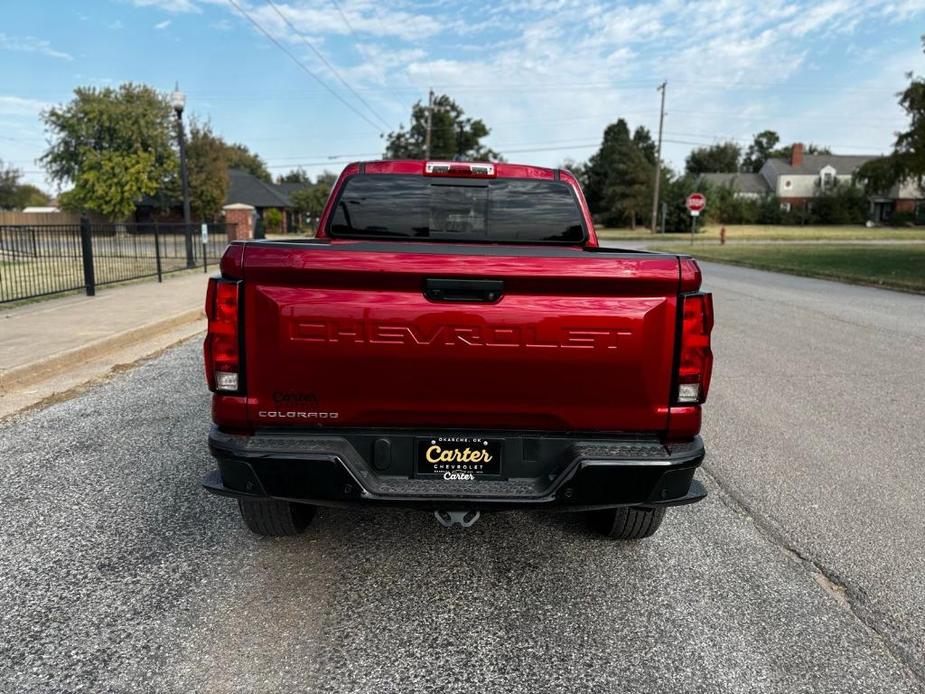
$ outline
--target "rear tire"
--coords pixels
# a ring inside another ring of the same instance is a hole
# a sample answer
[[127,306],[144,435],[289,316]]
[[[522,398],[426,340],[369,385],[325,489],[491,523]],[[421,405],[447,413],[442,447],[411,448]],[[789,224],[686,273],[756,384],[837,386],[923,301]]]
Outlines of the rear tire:
[[630,507],[617,508],[591,512],[590,519],[593,526],[596,530],[607,537],[617,540],[636,540],[645,538],[654,534],[660,526],[666,511],[665,507],[646,508]]
[[273,500],[238,499],[239,508],[242,518],[247,526],[253,533],[264,536],[277,537],[298,535],[304,531],[315,514],[315,507],[307,504],[299,504]]

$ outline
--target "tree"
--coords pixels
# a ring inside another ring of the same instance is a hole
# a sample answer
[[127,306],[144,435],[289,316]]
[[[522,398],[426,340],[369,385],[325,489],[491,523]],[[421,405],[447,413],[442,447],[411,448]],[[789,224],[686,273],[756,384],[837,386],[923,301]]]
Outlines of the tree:
[[735,172],[739,170],[741,154],[741,147],[734,142],[728,141],[694,149],[690,153],[686,160],[685,170],[688,174],[695,175],[710,173]]
[[250,151],[245,145],[238,143],[226,144],[226,151],[225,156],[228,168],[240,169],[246,171],[261,180],[268,183],[272,183],[272,177],[263,159],[258,155]]
[[325,170],[316,177],[316,185],[320,185],[322,184],[326,185],[328,190],[332,189],[338,178],[338,175],[332,172]]
[[584,169],[584,187],[590,210],[605,224],[617,224],[628,223],[635,228],[637,221],[646,219],[650,203],[654,173],[655,147],[647,130],[641,127],[636,129],[631,137],[628,123],[622,118],[605,128],[600,149],[589,159]]
[[26,183],[21,183],[18,187],[17,203],[16,207],[20,209],[30,206],[47,206],[51,199],[49,195],[35,185]]
[[860,166],[853,176],[854,180],[864,188],[867,193],[872,195],[884,194],[897,183],[905,179],[909,174],[906,167],[901,162],[901,158],[894,152],[889,155],[871,160]]
[[319,175],[315,183],[293,192],[290,196],[290,200],[299,214],[310,218],[312,227],[316,228],[317,220],[320,216],[337,176],[329,172],[325,172]]
[[[694,190],[693,183],[687,184],[684,177],[676,177],[670,169],[666,167],[662,169],[662,178],[660,186],[660,206],[664,206],[664,228],[666,232],[677,232],[689,230],[689,216],[685,206],[685,201],[688,194]],[[663,211],[659,209],[660,221]]]
[[626,220],[632,229],[636,228],[637,220],[645,220],[651,203],[654,166],[646,157],[644,152],[632,142],[619,146],[616,164],[607,180],[604,193],[604,202],[613,218]]
[[[431,120],[431,159],[450,160],[457,158],[468,160],[487,160],[496,161],[501,159],[499,154],[481,143],[481,139],[489,135],[490,130],[481,119],[466,118],[463,108],[447,95],[436,95],[434,99]],[[424,159],[426,155],[425,147],[427,128],[427,106],[419,100],[412,108],[410,124],[406,131],[403,126],[397,131],[389,132],[384,158],[389,159]]]
[[[241,169],[266,182],[273,182],[270,174],[261,158],[242,144],[230,144],[213,132],[209,122],[200,122],[193,118],[190,123],[187,150],[191,210],[195,216],[201,219],[212,219],[217,216],[226,200],[229,182],[228,170],[232,168]],[[172,200],[177,200],[180,194],[178,186],[173,188],[167,196]]]
[[755,135],[752,144],[747,148],[745,156],[742,162],[742,170],[758,173],[767,159],[774,155],[774,149],[780,141],[780,136],[774,131],[766,130]]
[[[755,135],[753,142],[746,151],[741,168],[744,171],[757,173],[768,159],[775,158],[790,159],[792,154],[792,146],[777,147],[781,137],[774,131],[767,130]],[[809,143],[804,149],[804,155],[828,155],[832,152],[829,147]]]
[[0,209],[20,209],[33,205],[46,205],[49,200],[48,196],[37,187],[31,184],[21,183],[22,171],[11,165],[4,165],[0,159]]
[[9,165],[4,166],[0,159],[0,208],[5,209],[12,209],[15,205],[14,200],[18,187],[21,176],[21,171]]
[[610,175],[616,165],[619,154],[620,148],[631,142],[629,127],[623,118],[607,126],[604,131],[600,148],[590,158],[585,168],[584,179],[584,190],[589,207],[592,213],[602,213],[605,208],[604,197]]
[[[804,149],[804,154],[811,155],[831,155],[832,153],[830,148],[826,146],[818,145],[814,143],[809,143]],[[791,152],[791,148],[787,148],[787,152],[786,156],[789,156]]]
[[226,143],[212,132],[210,122],[200,123],[193,119],[190,124],[188,141],[186,148],[191,211],[196,218],[208,220],[216,218],[225,202],[229,183],[227,156],[228,147]]
[[307,172],[300,167],[295,169],[294,169],[285,174],[278,175],[276,181],[278,183],[296,183],[309,185],[311,184],[311,180]]
[[[911,73],[907,73],[910,84],[899,96],[899,103],[910,119],[909,129],[897,134],[893,150],[888,156],[864,164],[854,177],[871,193],[883,193],[899,182],[914,181],[920,186],[925,182],[925,78],[915,76]],[[925,48],[925,35],[921,39]]]
[[94,211],[114,219],[126,217],[134,211],[136,203],[145,195],[152,195],[167,186],[177,170],[171,109],[165,98],[147,86],[126,83],[116,89],[77,88],[70,103],[43,111],[42,118],[54,141],[41,159],[51,178],[59,184],[71,184],[72,189],[61,195],[62,206],[68,209]]
[[638,126],[633,134],[632,141],[643,154],[648,162],[654,166],[656,162],[657,152],[657,148],[648,129],[643,126]]

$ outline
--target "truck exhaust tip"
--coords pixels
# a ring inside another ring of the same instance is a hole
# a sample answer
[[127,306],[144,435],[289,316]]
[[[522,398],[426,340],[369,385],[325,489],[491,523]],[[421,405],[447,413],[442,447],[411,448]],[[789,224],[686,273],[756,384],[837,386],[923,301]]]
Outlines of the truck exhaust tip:
[[435,511],[434,514],[437,520],[443,527],[450,528],[457,524],[463,528],[468,528],[475,524],[480,517],[480,511]]

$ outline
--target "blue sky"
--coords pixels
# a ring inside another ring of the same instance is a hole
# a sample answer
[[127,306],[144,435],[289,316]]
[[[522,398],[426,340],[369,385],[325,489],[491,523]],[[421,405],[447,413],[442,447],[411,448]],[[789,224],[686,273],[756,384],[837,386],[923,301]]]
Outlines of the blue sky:
[[[381,134],[408,120],[411,105],[433,87],[454,97],[471,115],[483,118],[493,130],[488,142],[510,160],[554,166],[569,158],[579,161],[593,153],[604,126],[622,115],[633,125],[657,126],[659,81],[668,80],[664,153],[670,164],[680,168],[690,148],[735,137],[745,145],[761,129],[776,129],[785,141],[817,142],[847,154],[886,152],[905,121],[894,96],[907,82],[905,72],[925,73],[920,35],[925,29],[925,0],[788,2],[655,0],[649,3],[584,0],[516,0],[488,3],[441,0],[292,0],[274,3],[298,31],[293,30],[265,0],[235,0],[252,18],[363,116],[358,115],[322,87],[225,0],[4,1],[0,29],[0,158],[28,172],[27,179],[51,189],[35,160],[46,147],[39,112],[67,100],[74,86],[143,82],[168,92],[177,80],[188,96],[188,111],[210,122],[228,140],[243,142],[266,159],[274,174],[302,164],[313,176],[326,168],[338,172],[347,159],[376,157],[384,149]],[[315,47],[370,108],[344,87],[308,44]]]

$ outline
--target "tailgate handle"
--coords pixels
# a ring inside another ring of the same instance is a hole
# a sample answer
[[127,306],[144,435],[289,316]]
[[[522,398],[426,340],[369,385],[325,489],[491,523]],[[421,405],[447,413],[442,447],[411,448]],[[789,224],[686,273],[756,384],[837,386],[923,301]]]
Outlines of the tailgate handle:
[[425,280],[423,293],[427,299],[434,301],[461,302],[477,302],[490,303],[498,301],[502,297],[504,286],[502,281],[496,280],[443,279],[429,278]]

